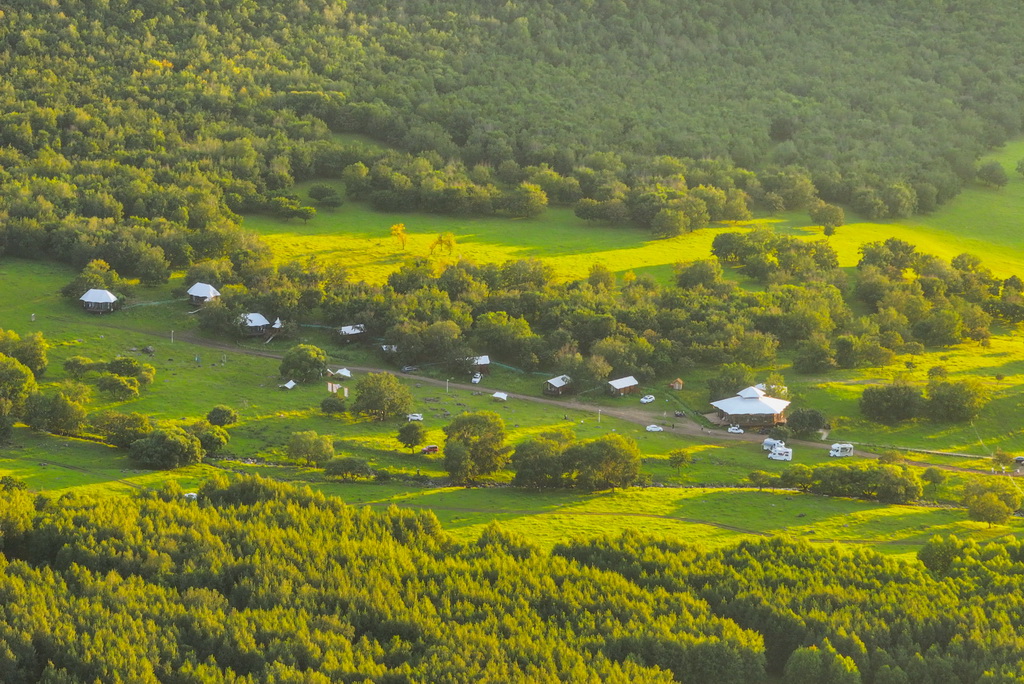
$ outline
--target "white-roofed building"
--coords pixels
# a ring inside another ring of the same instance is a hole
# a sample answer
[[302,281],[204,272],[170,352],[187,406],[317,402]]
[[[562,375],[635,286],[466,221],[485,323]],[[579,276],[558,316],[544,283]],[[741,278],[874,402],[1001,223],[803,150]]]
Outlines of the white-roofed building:
[[240,316],[240,323],[245,333],[249,335],[260,335],[266,333],[270,326],[270,323],[266,317],[259,313],[247,313]]
[[475,371],[487,373],[489,370],[490,360],[488,355],[480,355],[482,356],[469,357],[468,360]]
[[791,402],[781,399],[768,396],[764,390],[752,386],[742,390],[735,396],[712,402],[721,420],[731,424],[752,426],[757,425],[770,425],[785,422],[784,412]]
[[572,382],[571,377],[564,374],[546,381],[542,391],[546,394],[558,396],[569,390]]
[[339,336],[343,339],[347,341],[364,334],[365,332],[365,325],[361,324],[355,324],[353,325],[349,325],[343,326],[337,329]]
[[80,297],[83,307],[86,311],[94,313],[104,313],[113,311],[117,307],[118,298],[112,293],[104,289],[90,289]]
[[612,395],[619,396],[635,393],[639,390],[639,383],[632,375],[617,379],[608,381],[609,391]]
[[189,295],[191,304],[196,305],[200,305],[210,301],[216,300],[220,297],[220,293],[216,288],[209,284],[197,282],[188,289],[187,294]]

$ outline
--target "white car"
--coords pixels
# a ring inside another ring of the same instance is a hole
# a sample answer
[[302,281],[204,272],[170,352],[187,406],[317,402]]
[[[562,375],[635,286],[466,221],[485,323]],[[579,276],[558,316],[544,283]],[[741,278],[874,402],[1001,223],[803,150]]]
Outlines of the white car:
[[640,400],[641,404],[646,404],[651,403],[655,401],[655,396],[653,395],[644,395]]
[[478,372],[477,372],[472,375],[471,382],[474,384],[478,384],[481,382],[482,378],[482,373]]
[[660,432],[664,430],[664,427],[654,424],[649,425],[645,427],[648,432]]
[[423,421],[423,414],[419,413],[411,413],[407,415],[408,421]]
[[730,425],[727,430],[728,433],[737,434],[743,434],[744,430],[737,425]]

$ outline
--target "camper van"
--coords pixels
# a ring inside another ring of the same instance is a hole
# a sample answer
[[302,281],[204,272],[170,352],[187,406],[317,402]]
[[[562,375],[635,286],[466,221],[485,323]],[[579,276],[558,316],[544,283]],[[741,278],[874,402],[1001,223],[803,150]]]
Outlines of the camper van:
[[784,446],[777,445],[768,453],[768,458],[772,460],[787,461],[792,461],[792,456],[793,452],[792,449]]
[[836,443],[831,445],[829,453],[829,457],[845,457],[853,455],[854,448],[852,444],[848,443]]
[[767,451],[771,451],[776,447],[785,447],[785,441],[768,437],[763,440],[762,445],[763,450]]

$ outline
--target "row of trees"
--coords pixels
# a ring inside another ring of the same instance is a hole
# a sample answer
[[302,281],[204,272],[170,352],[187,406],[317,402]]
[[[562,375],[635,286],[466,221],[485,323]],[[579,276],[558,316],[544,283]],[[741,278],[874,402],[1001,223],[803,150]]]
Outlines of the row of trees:
[[908,466],[889,463],[869,463],[823,464],[812,467],[802,464],[792,464],[777,475],[761,471],[752,472],[749,477],[752,483],[759,488],[780,486],[798,489],[820,495],[859,498],[884,502],[902,504],[915,501],[921,497],[923,489],[920,477],[914,469]]
[[867,417],[877,422],[892,424],[920,417],[926,417],[939,422],[964,422],[977,417],[990,400],[991,392],[979,378],[948,379],[940,366],[929,370],[930,380],[924,392],[904,379],[898,378],[890,384],[866,387],[859,401],[860,410]]

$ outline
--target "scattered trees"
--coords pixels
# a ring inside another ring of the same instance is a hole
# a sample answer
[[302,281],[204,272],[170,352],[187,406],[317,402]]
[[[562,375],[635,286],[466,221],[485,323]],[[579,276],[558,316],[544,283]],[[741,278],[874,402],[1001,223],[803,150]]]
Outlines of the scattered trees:
[[1020,491],[1014,484],[1006,478],[977,478],[965,484],[962,502],[967,509],[970,519],[988,523],[990,528],[993,524],[1004,524],[1013,513],[1020,509],[1022,502],[1022,495]]

